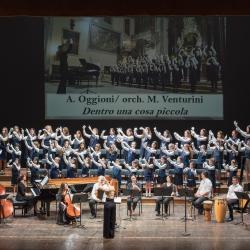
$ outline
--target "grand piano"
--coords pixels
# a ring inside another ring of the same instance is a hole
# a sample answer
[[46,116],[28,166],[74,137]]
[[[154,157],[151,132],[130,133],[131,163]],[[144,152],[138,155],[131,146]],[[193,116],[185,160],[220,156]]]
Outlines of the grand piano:
[[[78,58],[77,62],[75,62],[69,63],[68,70],[68,81],[72,84],[78,84],[82,82],[87,80],[88,82],[92,80],[95,80],[97,86],[101,69],[98,65],[91,63],[87,62],[84,58]],[[52,67],[52,71],[51,75],[50,80],[60,80],[60,72],[59,65],[54,65],[53,63]]]
[[38,195],[36,195],[41,202],[42,206],[42,212],[47,214],[47,216],[50,216],[50,204],[51,202],[56,200],[56,195],[58,192],[61,183],[66,183],[70,186],[74,186],[77,192],[82,192],[84,188],[85,187],[89,184],[93,184],[97,182],[98,181],[98,177],[86,177],[82,178],[67,178],[49,179],[48,183],[42,187],[38,187],[36,191],[32,190]]

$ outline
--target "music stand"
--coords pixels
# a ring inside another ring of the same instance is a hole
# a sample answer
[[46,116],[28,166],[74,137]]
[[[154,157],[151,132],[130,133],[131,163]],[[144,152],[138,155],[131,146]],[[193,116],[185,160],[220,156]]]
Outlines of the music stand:
[[4,218],[4,210],[2,204],[2,202],[1,201],[5,199],[10,195],[8,194],[3,194],[5,195],[0,195],[0,224],[2,224],[1,214],[2,216],[3,214],[3,225],[5,223]]
[[250,191],[250,182],[246,183],[243,184],[243,189],[245,192]]
[[185,190],[184,188],[185,198],[185,211],[184,220],[185,224],[184,233],[183,231],[182,236],[186,237],[191,235],[190,234],[190,233],[187,232],[187,204],[186,206],[187,200],[187,195],[188,189],[187,191],[187,186],[185,183]]
[[[87,94],[91,93],[92,94],[96,94],[96,92],[89,90],[90,86],[89,81],[91,70],[85,70],[85,71],[87,74],[88,78],[88,82],[87,89],[85,91],[81,92],[81,94],[85,93]],[[84,68],[85,69],[87,65],[87,63],[85,59],[81,58],[79,60],[80,62]]]
[[138,218],[132,217],[132,210],[131,212],[133,205],[134,201],[132,200],[136,197],[141,196],[141,192],[139,190],[127,189],[125,190],[124,191],[123,195],[128,196],[130,197],[131,201],[131,209],[129,214],[129,218],[124,219],[124,220],[133,221],[131,220],[135,220]]
[[[191,201],[194,199],[194,190],[192,189],[187,188],[186,185],[186,183],[183,189],[179,190],[179,193],[180,195],[185,197],[185,211],[187,208],[186,204],[187,200],[187,196],[188,197],[190,202]],[[180,219],[184,221],[186,220],[190,220],[194,221],[195,220],[195,216],[193,216],[193,214],[195,215],[195,212],[192,212],[192,214],[189,218],[186,213],[186,216],[184,215],[185,216]],[[192,204],[191,205],[192,207]]]
[[159,219],[164,220],[168,218],[166,216],[164,219],[163,209],[164,211],[164,198],[170,197],[173,198],[171,195],[172,191],[172,187],[156,187],[154,190],[154,196],[160,196],[162,200],[161,203],[161,217],[156,219]]
[[[237,223],[235,223],[235,225],[242,224],[242,225],[246,225],[246,223],[244,223],[243,218],[243,212],[246,207],[247,207],[249,200],[249,195],[247,193],[243,192],[235,192],[236,195],[239,201],[239,206],[241,213],[241,222]],[[246,200],[245,204],[244,205],[244,200]]]
[[82,213],[82,208],[81,204],[82,202],[86,202],[88,199],[88,194],[86,193],[75,193],[74,195],[73,193],[72,202],[73,204],[77,203],[80,204],[80,225],[78,227],[85,229],[86,229],[85,225],[82,225],[81,221]]

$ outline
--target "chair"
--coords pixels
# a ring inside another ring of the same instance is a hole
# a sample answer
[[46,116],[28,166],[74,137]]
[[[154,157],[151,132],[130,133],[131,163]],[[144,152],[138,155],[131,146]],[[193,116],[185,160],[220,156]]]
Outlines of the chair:
[[39,178],[41,178],[41,179],[45,177],[47,174],[48,176],[48,170],[46,169],[39,169]]
[[98,170],[96,169],[89,169],[89,176],[93,176],[93,177],[98,175]]
[[109,176],[112,177],[112,170],[110,169],[105,169],[105,176]]
[[144,170],[140,169],[138,171],[137,169],[136,176],[138,179],[138,184],[139,182],[142,186],[142,190],[143,188],[144,183],[145,185],[145,181],[143,181],[144,179]]
[[14,198],[12,199],[13,203],[13,214],[15,218],[16,214],[16,210],[21,210],[22,212],[22,216],[25,216],[27,212],[26,209],[27,201],[23,200],[25,201],[17,201],[16,198]]
[[62,176],[65,178],[67,178],[67,169],[62,169],[61,172]]
[[135,152],[137,160],[138,158],[139,160],[140,154],[140,149],[136,149]]
[[156,169],[154,172],[154,178],[156,178],[156,180],[159,175],[159,169]]
[[77,175],[76,173],[77,177],[81,177],[82,173],[82,169],[77,169]]
[[171,175],[175,174],[175,169],[169,169],[168,174]]
[[161,150],[159,149],[157,149],[156,154],[156,158],[160,158]]
[[[139,209],[139,216],[141,215],[142,211],[142,200],[141,196],[142,198],[142,193],[139,191],[135,190],[133,191],[134,197],[139,197],[138,204],[137,202],[137,206]],[[127,189],[123,189],[123,195],[125,196],[129,196],[131,195],[131,191]],[[128,208],[127,210],[127,216],[128,214]]]
[[107,153],[106,149],[101,149],[101,156],[105,156],[106,158]]
[[130,170],[124,169],[121,170],[121,176],[125,179],[122,179],[121,184],[123,185],[127,185],[130,172],[128,171]]

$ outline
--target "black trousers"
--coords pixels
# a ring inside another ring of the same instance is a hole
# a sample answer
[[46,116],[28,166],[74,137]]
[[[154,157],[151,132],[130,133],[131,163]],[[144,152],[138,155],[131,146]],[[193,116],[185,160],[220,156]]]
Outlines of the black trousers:
[[106,238],[114,238],[115,234],[115,230],[116,214],[116,204],[115,204],[113,199],[106,199],[106,201],[104,205],[104,216],[103,233],[103,237]]
[[168,206],[171,200],[171,198],[169,197],[163,197],[163,198],[159,196],[159,197],[156,198],[156,203],[155,212],[156,210],[159,214],[160,212],[160,206],[163,201],[164,209],[165,213],[167,214],[168,210]]
[[97,201],[93,199],[92,199],[89,201],[89,205],[91,213],[92,216],[96,216],[95,203],[96,205]]
[[226,201],[228,202],[227,203],[229,211],[229,216],[232,220],[233,218],[233,208],[236,203],[237,205],[239,201],[237,200],[239,199],[231,199]]

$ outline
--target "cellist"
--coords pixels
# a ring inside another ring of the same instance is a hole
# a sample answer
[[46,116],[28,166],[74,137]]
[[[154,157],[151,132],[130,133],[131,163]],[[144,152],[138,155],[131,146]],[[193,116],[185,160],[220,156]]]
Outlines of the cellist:
[[80,216],[80,209],[71,202],[71,198],[70,196],[68,184],[62,182],[58,192],[58,193],[59,209],[57,220],[57,224],[61,225],[66,224],[70,224],[71,221],[74,225],[76,223],[76,219]]

